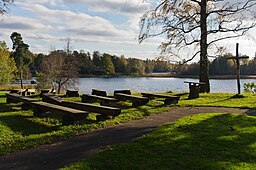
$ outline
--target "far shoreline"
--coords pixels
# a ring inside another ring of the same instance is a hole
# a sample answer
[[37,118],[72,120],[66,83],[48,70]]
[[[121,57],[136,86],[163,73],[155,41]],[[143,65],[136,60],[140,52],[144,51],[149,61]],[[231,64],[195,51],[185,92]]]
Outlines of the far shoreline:
[[[146,74],[139,76],[138,76],[130,75],[132,76],[122,75],[108,76],[104,75],[98,76],[100,75],[79,75],[79,78],[123,78],[128,77],[132,78],[137,77],[145,77],[162,78],[186,78],[195,79],[199,79],[199,76],[187,75],[168,74],[162,73],[164,74],[159,73],[161,74]],[[210,75],[209,78],[212,79],[237,79],[237,76],[235,75]],[[240,79],[256,79],[256,75],[240,75]]]

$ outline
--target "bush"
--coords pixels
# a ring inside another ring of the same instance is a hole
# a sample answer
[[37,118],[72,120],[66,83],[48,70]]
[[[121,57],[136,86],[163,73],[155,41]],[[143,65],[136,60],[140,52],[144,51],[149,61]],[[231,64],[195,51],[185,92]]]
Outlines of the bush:
[[256,93],[256,83],[252,82],[250,83],[244,83],[244,92],[249,93]]

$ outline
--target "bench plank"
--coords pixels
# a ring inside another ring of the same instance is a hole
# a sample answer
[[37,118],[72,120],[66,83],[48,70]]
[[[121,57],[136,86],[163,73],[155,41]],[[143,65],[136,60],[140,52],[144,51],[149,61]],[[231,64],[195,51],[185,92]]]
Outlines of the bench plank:
[[119,93],[131,95],[131,91],[129,90],[115,90],[114,93],[114,97],[115,95],[115,94]]
[[19,94],[13,93],[9,93],[11,94],[6,94],[6,102],[9,103],[16,103],[23,102],[22,107],[23,110],[27,110],[31,108],[30,107],[31,102],[36,102],[41,100],[37,100],[29,97],[23,96]]
[[127,94],[121,93],[116,93],[115,96],[115,98],[119,99],[117,100],[121,100],[125,101],[128,100],[132,101],[133,106],[135,107],[147,104],[149,101],[149,99],[145,97],[135,96]]
[[112,102],[117,102],[118,100],[114,98],[100,96],[94,95],[84,94],[80,97],[82,97],[82,102],[87,103],[91,103],[97,101]]
[[142,93],[141,92],[142,96],[147,97],[151,99],[154,99],[155,97],[160,98],[165,98],[164,104],[168,105],[171,104],[177,104],[179,99],[180,99],[180,96],[173,96],[161,94],[147,93]]
[[92,95],[96,95],[106,97],[107,96],[107,92],[102,90],[92,89]]
[[79,97],[79,95],[78,90],[67,90],[66,92],[66,96],[69,97]]
[[99,113],[104,115],[115,116],[119,115],[121,113],[121,109],[119,108],[109,107],[105,106],[101,106],[85,103],[69,101],[62,101],[61,105],[68,107],[77,109],[86,111],[95,113]]

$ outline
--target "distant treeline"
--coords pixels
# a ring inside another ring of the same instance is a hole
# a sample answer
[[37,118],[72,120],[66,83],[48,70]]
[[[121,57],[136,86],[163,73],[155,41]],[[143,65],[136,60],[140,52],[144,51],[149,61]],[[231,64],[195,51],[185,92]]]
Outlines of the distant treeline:
[[[138,76],[146,73],[159,72],[169,72],[174,71],[174,65],[167,61],[159,60],[161,59],[152,60],[146,59],[148,60],[143,60],[135,58],[126,58],[123,56],[118,56],[105,53],[101,54],[100,52],[96,51],[92,53],[82,51],[78,52],[79,51],[73,51],[71,55],[74,58],[79,61],[80,65],[80,75],[97,75],[102,76],[129,75]],[[40,71],[41,63],[49,55],[39,54],[35,57],[31,68]],[[55,52],[63,53],[62,49]]]
[[[213,61],[209,62],[209,75],[235,75],[236,73],[236,64],[235,60],[231,59],[229,59],[227,58],[234,57],[232,54],[225,54],[225,55],[215,58]],[[240,60],[240,63],[241,75],[256,75],[256,58],[255,56],[252,60],[246,59]],[[198,63],[187,64],[183,65],[180,70],[179,74],[183,75],[187,75],[198,76],[199,74],[199,68],[200,64],[197,62]]]
[[[174,73],[178,75],[184,75],[199,76],[199,62],[195,63],[187,64],[178,63],[174,64],[160,59],[150,60],[149,59],[143,60],[135,58],[126,58],[123,56],[118,56],[105,53],[101,54],[99,51],[95,51],[92,53],[81,51],[73,51],[71,54],[75,59],[79,61],[80,67],[79,72],[81,76],[93,76],[91,75],[100,76],[118,76],[127,75],[138,76],[150,73],[157,72],[159,73],[164,72],[170,72]],[[209,75],[234,75],[236,72],[236,64],[234,60],[226,58],[232,57],[232,54],[226,54],[216,58],[209,62]],[[241,61],[241,75],[256,75],[256,57],[251,60],[245,59]],[[31,66],[32,70],[40,70],[40,65],[44,59],[49,55],[39,54],[35,57]],[[62,49],[55,52],[63,53]]]

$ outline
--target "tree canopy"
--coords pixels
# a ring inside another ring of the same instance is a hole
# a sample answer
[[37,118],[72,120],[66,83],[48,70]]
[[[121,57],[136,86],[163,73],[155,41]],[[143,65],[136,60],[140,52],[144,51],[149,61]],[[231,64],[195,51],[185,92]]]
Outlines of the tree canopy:
[[57,93],[59,93],[63,90],[69,88],[75,88],[76,82],[77,84],[77,79],[79,74],[80,62],[75,56],[76,55],[68,54],[68,53],[61,50],[56,50],[58,51],[52,51],[48,56],[44,57],[41,66],[40,80],[39,80],[41,85],[52,85],[52,88],[57,89]]
[[6,43],[4,41],[0,41],[0,62],[1,60],[0,69],[0,85],[8,84],[12,79],[13,77],[14,79],[14,74],[16,70],[15,62],[13,58],[10,58],[10,53],[8,48],[7,47]]

